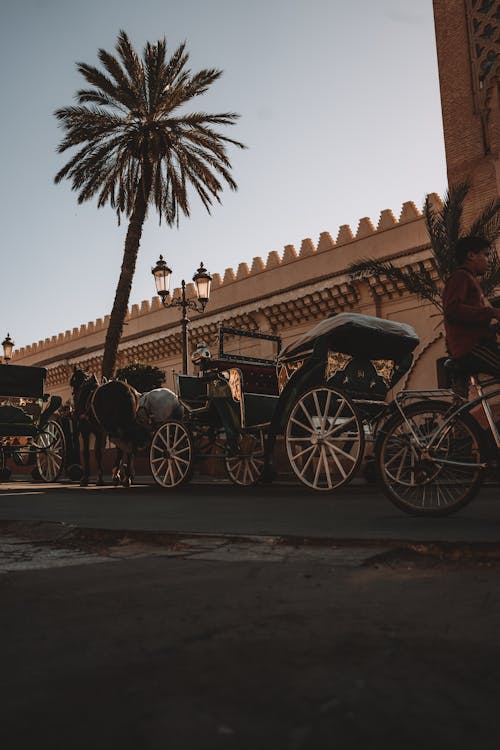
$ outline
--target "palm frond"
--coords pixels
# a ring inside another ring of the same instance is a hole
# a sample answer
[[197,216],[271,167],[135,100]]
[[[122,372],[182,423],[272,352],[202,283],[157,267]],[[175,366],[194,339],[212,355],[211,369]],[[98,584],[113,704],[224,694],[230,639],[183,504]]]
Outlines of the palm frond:
[[498,294],[500,290],[500,261],[497,254],[494,252],[488,272],[481,278],[480,283],[481,287],[486,297],[490,297],[494,294]]
[[442,212],[443,222],[446,233],[447,248],[450,252],[461,235],[464,203],[470,187],[468,182],[462,182],[453,186],[446,192],[443,204]]
[[[464,204],[470,188],[469,182],[465,181],[450,188],[447,192],[441,206],[436,207],[431,195],[426,196],[424,207],[424,218],[428,232],[438,278],[429,272],[421,262],[417,271],[411,268],[400,268],[389,262],[369,259],[351,265],[348,270],[352,279],[374,276],[384,276],[396,285],[401,285],[409,292],[432,303],[438,310],[442,311],[441,292],[442,284],[456,267],[455,248],[458,239],[464,236],[482,236],[492,244],[500,235],[500,199],[492,201],[476,219],[465,234],[463,226]],[[481,285],[486,295],[493,293],[500,288],[500,262],[496,254],[488,273],[481,279]]]
[[500,236],[500,200],[498,198],[490,202],[469,228],[467,232],[468,236],[479,236],[487,240],[493,245]]
[[440,304],[439,290],[433,278],[428,270],[423,264],[419,264],[418,271],[411,268],[401,268],[388,261],[382,261],[374,259],[366,259],[349,266],[348,272],[352,280],[370,277],[386,278],[397,288],[401,287],[406,291],[430,302],[439,308]]
[[462,231],[462,219],[464,202],[470,188],[468,182],[464,181],[451,187],[446,193],[440,210],[434,212],[430,206],[429,195],[426,200],[426,209],[424,213],[435,260],[440,278],[444,280],[455,269],[454,249]]
[[130,80],[142,84],[144,71],[140,59],[133,47],[125,31],[121,30],[118,36],[118,40],[115,48],[119,55],[124,65]]

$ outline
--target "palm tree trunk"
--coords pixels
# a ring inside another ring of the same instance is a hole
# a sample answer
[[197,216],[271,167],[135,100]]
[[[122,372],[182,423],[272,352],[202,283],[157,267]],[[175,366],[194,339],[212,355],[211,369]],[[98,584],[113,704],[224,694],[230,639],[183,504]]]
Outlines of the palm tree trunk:
[[147,202],[145,198],[142,182],[138,188],[134,208],[128,226],[125,242],[124,252],[120,275],[116,290],[115,297],[111,313],[105,341],[102,366],[102,376],[109,379],[113,376],[119,343],[121,338],[131,290],[147,207]]

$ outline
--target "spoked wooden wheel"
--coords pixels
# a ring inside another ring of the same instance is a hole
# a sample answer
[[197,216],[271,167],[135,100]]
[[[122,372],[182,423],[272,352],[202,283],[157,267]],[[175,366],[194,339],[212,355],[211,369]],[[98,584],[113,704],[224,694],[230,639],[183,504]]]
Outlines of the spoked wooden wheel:
[[64,467],[65,453],[65,440],[64,433],[58,422],[49,420],[45,427],[33,440],[33,444],[36,450],[36,464],[38,472],[42,480],[46,482],[55,482],[60,476]]
[[153,477],[160,486],[170,489],[180,486],[190,479],[193,469],[193,442],[190,434],[185,425],[177,421],[170,421],[160,426],[153,436],[150,449],[150,465]]
[[224,431],[218,427],[213,427],[204,425],[194,427],[192,436],[196,449],[196,459],[201,461],[209,459],[220,459],[224,457],[226,448],[225,443]]
[[349,398],[344,394],[327,386],[312,388],[298,400],[289,417],[285,435],[286,448],[292,469],[300,481],[314,490],[328,492],[336,489],[349,481],[355,475],[364,454],[364,434],[362,422]]
[[232,482],[241,486],[250,486],[255,484],[261,479],[264,469],[264,436],[262,431],[259,430],[254,433],[246,433],[241,436],[238,446],[238,454],[225,457],[225,464],[227,473]]

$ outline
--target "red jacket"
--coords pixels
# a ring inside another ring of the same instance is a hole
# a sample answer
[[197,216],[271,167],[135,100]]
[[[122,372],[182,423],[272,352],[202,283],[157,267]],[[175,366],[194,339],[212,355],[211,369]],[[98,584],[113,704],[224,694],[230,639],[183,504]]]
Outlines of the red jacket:
[[496,334],[489,324],[496,315],[495,309],[488,305],[484,297],[476,277],[464,268],[460,268],[451,274],[446,283],[443,292],[443,307],[447,346],[450,355],[456,358],[469,354],[475,346],[484,341],[496,341]]

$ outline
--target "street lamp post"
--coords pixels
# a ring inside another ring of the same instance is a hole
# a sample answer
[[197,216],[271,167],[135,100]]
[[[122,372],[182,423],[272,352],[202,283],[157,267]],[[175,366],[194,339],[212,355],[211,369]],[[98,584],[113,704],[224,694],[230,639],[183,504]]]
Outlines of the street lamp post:
[[181,324],[182,328],[182,373],[187,375],[187,361],[188,339],[187,334],[189,321],[186,310],[191,309],[198,312],[203,312],[209,300],[212,277],[207,271],[202,262],[193,277],[197,295],[197,300],[186,298],[186,287],[185,280],[181,280],[181,295],[177,297],[170,297],[170,279],[172,271],[168,266],[161,254],[151,273],[154,275],[157,292],[161,299],[163,306],[168,307],[180,307],[182,312]]
[[10,334],[8,332],[6,337],[1,344],[3,348],[3,355],[4,361],[7,365],[12,357],[12,353],[14,345],[14,341],[10,338]]

